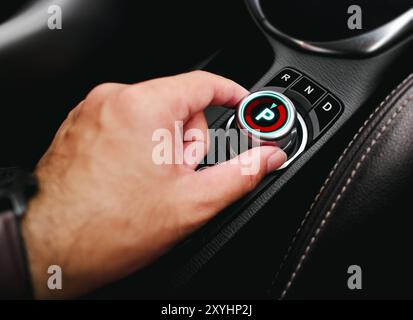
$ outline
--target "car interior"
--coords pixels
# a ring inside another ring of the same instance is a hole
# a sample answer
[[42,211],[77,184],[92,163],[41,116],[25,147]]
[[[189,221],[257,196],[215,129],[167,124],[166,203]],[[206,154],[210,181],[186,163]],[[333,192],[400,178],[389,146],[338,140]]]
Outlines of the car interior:
[[[153,264],[130,276],[87,295],[85,299],[337,299],[377,299],[413,298],[412,214],[413,150],[413,6],[412,0],[337,0],[282,1],[278,0],[175,1],[89,0],[53,1],[62,7],[63,29],[51,32],[40,25],[50,4],[49,0],[13,0],[0,4],[0,58],[2,96],[0,121],[1,167],[16,166],[33,169],[69,111],[95,86],[104,82],[135,83],[149,79],[201,69],[232,79],[254,93],[271,89],[292,103],[295,117],[285,141],[288,161],[282,168],[267,176],[255,190],[229,207]],[[209,128],[226,130],[243,126],[235,110],[212,105],[205,110]],[[363,275],[363,288],[351,289],[348,284],[352,266],[359,266]],[[237,148],[229,143],[223,152],[230,158],[237,154]],[[357,14],[361,15],[361,26],[357,27]],[[209,164],[200,166],[199,170],[208,170]]]

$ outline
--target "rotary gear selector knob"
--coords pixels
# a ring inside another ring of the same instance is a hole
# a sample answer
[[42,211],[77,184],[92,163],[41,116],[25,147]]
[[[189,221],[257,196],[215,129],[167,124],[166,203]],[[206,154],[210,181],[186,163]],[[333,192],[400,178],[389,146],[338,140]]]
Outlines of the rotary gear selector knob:
[[271,90],[262,90],[253,93],[244,98],[239,104],[236,115],[236,120],[237,126],[243,134],[247,134],[250,141],[256,144],[263,145],[272,145],[277,146],[285,150],[295,143],[297,135],[296,124],[297,116],[297,112],[293,103],[287,96],[279,92]]

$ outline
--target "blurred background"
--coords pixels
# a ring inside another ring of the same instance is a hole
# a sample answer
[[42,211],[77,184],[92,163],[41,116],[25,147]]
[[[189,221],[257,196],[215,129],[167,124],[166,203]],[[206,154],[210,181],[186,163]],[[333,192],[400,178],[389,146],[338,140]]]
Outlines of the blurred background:
[[[239,43],[248,40],[248,27],[252,22],[248,15],[243,2],[238,0],[178,1],[88,0],[62,0],[58,1],[36,0],[4,0],[0,5],[0,167],[15,165],[32,168],[46,149],[58,127],[70,109],[80,102],[93,87],[102,82],[115,82],[132,83],[156,77],[184,72],[196,66],[232,43]],[[63,16],[63,30],[51,30],[47,29],[48,7],[52,4],[61,5]],[[253,83],[243,83],[248,86]]]
[[[114,82],[133,83],[157,77],[174,74],[206,66],[206,70],[226,76],[249,88],[258,81],[271,65],[275,57],[273,51],[251,17],[243,0],[153,1],[119,0],[3,0],[0,7],[0,167],[18,165],[29,169],[33,167],[46,149],[58,127],[70,110],[81,101],[93,87],[102,82]],[[301,39],[320,40],[333,40],[368,31],[392,19],[412,5],[412,0],[380,0],[376,1],[360,0],[355,1],[345,0],[337,1],[317,0],[299,1],[259,0],[269,21],[283,32]],[[363,30],[348,30],[346,22],[348,18],[347,7],[352,4],[359,4],[363,9]],[[63,30],[51,30],[46,26],[49,15],[47,10],[53,3],[62,7],[63,21]]]

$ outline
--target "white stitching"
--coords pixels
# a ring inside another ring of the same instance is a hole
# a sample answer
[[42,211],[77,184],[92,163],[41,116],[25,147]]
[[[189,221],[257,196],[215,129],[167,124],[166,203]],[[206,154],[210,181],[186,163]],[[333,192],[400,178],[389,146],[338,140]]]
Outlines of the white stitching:
[[336,206],[336,205],[347,189],[347,188],[352,181],[358,170],[372,149],[372,148],[382,136],[396,116],[404,109],[413,98],[413,93],[401,103],[397,109],[392,115],[390,119],[382,126],[380,130],[377,134],[372,140],[369,146],[368,146],[353,170],[352,171],[349,178],[347,179],[345,184],[329,209],[312,237],[303,254],[300,258],[298,263],[287,284],[280,297],[280,299],[283,299],[288,291],[298,272],[301,268],[303,263],[307,257],[310,250],[317,237]]
[[361,132],[369,123],[373,117],[381,108],[395,93],[402,86],[413,77],[413,73],[407,77],[395,88],[391,91],[374,111],[370,114],[368,118],[359,129],[342,153],[334,165],[332,169],[329,173],[322,186],[304,216],[299,226],[294,235],[279,267],[279,269],[272,282],[272,285],[274,285],[278,276],[288,257],[296,240],[298,235],[309,216],[311,211],[335,172],[337,168],[348,151]]

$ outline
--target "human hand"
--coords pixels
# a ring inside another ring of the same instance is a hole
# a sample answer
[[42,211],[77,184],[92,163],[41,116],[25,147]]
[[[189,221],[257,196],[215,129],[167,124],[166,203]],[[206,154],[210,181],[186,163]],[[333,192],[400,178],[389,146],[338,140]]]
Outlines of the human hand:
[[[50,147],[39,163],[35,172],[39,181],[39,193],[31,202],[22,223],[22,229],[28,255],[36,298],[69,298],[79,296],[110,282],[117,280],[151,263],[182,239],[204,224],[221,210],[253,189],[265,174],[278,168],[286,159],[286,154],[276,147],[256,147],[238,157],[247,158],[259,165],[255,175],[241,174],[242,163],[234,161],[224,163],[199,172],[194,171],[196,164],[192,163],[156,165],[152,156],[157,142],[153,141],[154,132],[161,128],[173,131],[175,121],[180,120],[184,122],[183,133],[195,127],[207,135],[207,124],[202,110],[209,105],[221,105],[231,107],[248,94],[246,90],[230,80],[208,73],[201,71],[144,82],[135,85],[107,84],[97,86],[68,116],[59,129]],[[49,290],[47,286],[47,270],[49,265],[59,265],[63,272],[63,290]],[[208,139],[183,142],[184,151],[195,144],[203,151],[197,162],[202,159],[208,148]]]

